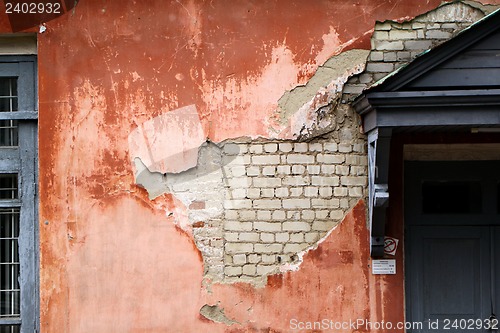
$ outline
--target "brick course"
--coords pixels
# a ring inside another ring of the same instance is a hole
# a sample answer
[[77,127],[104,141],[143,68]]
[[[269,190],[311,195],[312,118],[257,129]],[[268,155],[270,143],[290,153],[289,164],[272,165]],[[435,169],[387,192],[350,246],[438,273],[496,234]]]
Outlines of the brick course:
[[366,66],[365,72],[350,78],[344,87],[342,100],[351,101],[363,90],[401,66],[411,61],[420,54],[440,44],[449,39],[485,15],[481,11],[466,4],[458,2],[457,3],[443,6],[436,10],[420,16],[409,22],[400,23],[391,21],[377,22],[372,37],[371,44],[372,48]]
[[225,256],[223,273],[226,279],[239,279],[247,281],[276,270],[283,264],[297,260],[296,254],[312,246],[342,219],[349,208],[361,197],[365,195],[367,159],[365,153],[366,149],[364,140],[348,142],[317,141],[308,143],[301,142],[226,143],[230,148],[224,147],[223,152],[237,155],[235,159],[252,163],[232,167],[231,172],[226,172],[225,187],[230,196],[225,202],[224,244]]

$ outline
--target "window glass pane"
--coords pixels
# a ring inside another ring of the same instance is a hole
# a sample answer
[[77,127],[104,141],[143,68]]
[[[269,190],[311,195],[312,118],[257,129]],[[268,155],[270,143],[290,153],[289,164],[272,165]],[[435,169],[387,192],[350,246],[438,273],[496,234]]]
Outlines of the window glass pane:
[[17,95],[17,78],[13,77],[2,77],[0,81],[0,95],[5,96],[13,96]]
[[18,317],[20,314],[20,294],[19,277],[20,269],[18,245],[19,229],[19,208],[10,208],[8,209],[0,209],[0,317]]
[[7,325],[3,326],[0,326],[0,333],[19,333],[20,331],[20,325]]
[[0,174],[0,199],[17,199],[18,197],[18,178],[17,174]]
[[17,98],[8,97],[4,96],[0,96],[0,112],[6,112],[17,111]]
[[482,209],[482,199],[481,186],[480,182],[472,181],[424,181],[422,185],[422,210],[424,214],[468,214],[481,213]]
[[0,146],[6,146],[8,147],[13,146],[17,146],[18,144],[18,121],[16,120],[0,120]]
[[[5,78],[0,78],[0,112],[9,112],[18,111],[17,81],[17,78],[7,78],[3,77]],[[17,146],[18,140],[17,120],[2,120],[0,123],[0,146]]]
[[500,215],[500,183],[498,183],[497,186],[497,211]]
[[17,111],[18,109],[17,83],[17,78],[8,78],[4,77],[0,79],[0,112],[8,112]]

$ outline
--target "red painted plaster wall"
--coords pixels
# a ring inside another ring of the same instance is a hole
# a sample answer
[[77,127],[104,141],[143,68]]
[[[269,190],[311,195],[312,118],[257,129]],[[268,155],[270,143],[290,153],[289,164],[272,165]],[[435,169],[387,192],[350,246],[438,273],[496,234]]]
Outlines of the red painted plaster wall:
[[[307,254],[299,271],[271,277],[266,288],[256,289],[248,285],[214,285],[209,293],[202,284],[202,260],[191,238],[174,227],[172,222],[148,200],[146,193],[135,185],[127,141],[128,135],[141,123],[165,112],[194,104],[209,138],[215,141],[242,136],[272,136],[278,100],[285,91],[306,82],[320,65],[332,55],[351,48],[369,48],[370,34],[376,20],[411,17],[436,7],[441,0],[347,1],[100,1],[80,0],[74,9],[46,23],[47,31],[38,35],[39,91],[40,270],[41,332],[149,332],[289,332],[289,320],[313,321],[325,318],[340,321],[361,318],[372,320],[401,320],[403,315],[402,273],[392,277],[374,277],[369,272],[365,210],[361,202],[319,248]],[[227,316],[241,323],[230,327],[203,319],[199,314],[201,305],[219,303]],[[0,3],[0,32],[9,33],[13,30]],[[166,196],[156,199],[163,205],[174,205],[172,198]]]

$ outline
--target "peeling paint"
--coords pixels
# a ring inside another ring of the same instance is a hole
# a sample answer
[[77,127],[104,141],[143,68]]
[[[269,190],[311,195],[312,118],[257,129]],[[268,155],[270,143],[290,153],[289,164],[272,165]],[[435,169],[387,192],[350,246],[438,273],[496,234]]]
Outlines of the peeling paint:
[[173,210],[167,210],[159,204],[158,208],[164,210],[167,215],[172,214],[174,223],[192,237],[201,253],[204,261],[204,275],[212,281],[218,281],[222,279],[223,269],[223,234],[223,205],[226,193],[223,181],[222,159],[221,150],[218,146],[210,142],[205,142],[196,150],[197,164],[188,170],[178,173],[162,173],[150,171],[145,165],[140,158],[135,158],[136,183],[148,191],[149,198],[155,200],[165,194],[173,194],[178,203]]
[[205,304],[205,305],[201,307],[200,312],[201,315],[207,319],[218,323],[223,323],[227,325],[228,326],[230,326],[234,324],[240,324],[236,321],[232,320],[228,318],[227,317],[224,312],[224,309],[220,308],[219,305],[211,305]]
[[335,129],[336,123],[334,115],[335,110],[340,102],[343,86],[350,77],[363,71],[365,67],[366,60],[369,52],[364,50],[350,50],[331,58],[322,66],[305,86],[296,88],[284,94],[279,101],[282,121],[288,121],[288,131],[285,131],[286,135],[301,139],[305,139],[313,137]]
[[[364,251],[368,235],[366,230],[364,205],[360,202],[350,211],[342,222],[318,247],[304,255],[304,260],[300,270],[286,272],[268,276],[267,283],[263,288],[255,289],[244,284],[230,285],[212,285],[212,294],[207,296],[208,304],[217,304],[225,309],[225,315],[242,324],[235,324],[233,330],[228,329],[224,332],[257,332],[271,330],[279,332],[290,332],[290,319],[306,321],[319,321],[325,318],[341,322],[347,318],[365,318],[373,322],[381,320],[382,316],[376,309],[389,306],[385,302],[391,304],[393,319],[401,315],[403,307],[402,299],[388,299],[383,296],[386,291],[391,288],[393,277],[372,276],[366,263],[368,252]],[[360,307],[359,304],[370,304],[367,308]]]
[[[325,62],[331,57],[332,53],[338,53],[343,45],[342,41],[340,40],[339,35],[334,27],[330,25],[328,33],[323,35],[322,38],[324,44],[322,49],[317,55],[315,59],[317,64],[322,64],[326,65]],[[314,75],[308,82],[312,79],[318,74],[314,74]]]
[[[213,143],[208,142],[203,144],[199,149],[193,149],[196,153],[196,164],[188,170],[177,173],[163,173],[152,171],[146,166],[140,158],[135,158],[134,162],[136,170],[136,183],[146,189],[151,200],[167,193],[172,193],[180,200],[185,207],[190,207],[194,202],[203,203],[203,208],[195,209],[190,209],[190,221],[206,221],[209,219],[218,218],[222,213],[222,205],[225,195],[223,184],[222,163],[221,149]],[[186,228],[183,223],[181,227]]]
[[[205,278],[213,282],[234,283],[244,281],[257,286],[263,286],[267,275],[292,269],[298,269],[301,257],[310,249],[317,247],[317,241],[339,222],[345,212],[354,202],[354,197],[364,195],[356,188],[349,189],[349,199],[346,185],[343,197],[333,197],[333,191],[328,182],[339,176],[321,173],[319,164],[314,166],[318,171],[311,169],[313,182],[311,189],[319,191],[318,184],[325,182],[322,194],[323,199],[298,199],[295,193],[299,188],[294,187],[295,181],[310,182],[310,176],[281,175],[269,170],[291,167],[287,162],[287,153],[294,149],[294,143],[282,141],[272,143],[247,141],[249,142],[225,142],[218,145],[210,142],[205,143],[198,149],[197,166],[180,173],[165,173],[151,172],[139,158],[135,159],[136,183],[147,190],[150,198],[155,201],[163,195],[172,194],[183,208],[177,211],[165,210],[166,215],[173,214],[173,221],[193,238],[203,258]],[[317,157],[322,169],[328,171],[336,167],[322,162],[322,158],[338,158],[337,164],[349,158],[339,154],[331,155],[332,151],[337,152],[337,143],[327,141],[314,143],[297,145],[290,156],[310,160]],[[280,227],[286,215],[292,221],[297,221],[297,230],[291,221],[284,231],[284,237],[293,232],[290,244],[283,245],[283,239],[275,241],[276,226]],[[365,162],[361,159],[354,159],[347,162],[360,177],[351,177],[360,185],[366,182]],[[246,242],[255,242],[257,254],[248,263],[245,254],[239,254],[237,247]],[[232,260],[243,260],[243,264],[256,264],[261,256],[264,265],[254,266],[239,278],[233,276],[242,274],[241,269],[232,265]],[[301,218],[297,211],[287,205],[298,200],[303,201],[311,210]],[[363,152],[364,140],[353,146],[349,139],[341,144],[341,150]],[[251,161],[270,165],[263,168],[263,177],[252,177],[260,173],[258,164],[250,165]],[[249,198],[255,198],[255,190],[266,200],[255,200],[253,204]],[[350,167],[338,165],[337,169],[346,175]],[[241,239],[234,240],[236,230],[241,230]],[[282,181],[283,185],[273,185],[272,180]],[[275,155],[267,155],[262,149],[273,151]],[[234,216],[240,211],[242,222]],[[259,206],[261,202],[270,208]],[[231,239],[225,237],[232,232]],[[269,190],[273,193],[269,199]],[[307,231],[312,231],[304,238]],[[316,211],[317,216],[311,220]]]
[[[458,35],[471,28],[486,18],[490,14],[496,10],[499,10],[498,6],[488,5],[484,5],[471,1],[459,1],[450,3],[443,3],[438,8],[413,18],[408,18],[395,21],[388,20],[383,23],[385,25],[390,25],[392,31],[401,30],[405,30],[405,24],[436,22],[445,22],[466,23],[467,27],[454,32],[454,36]],[[375,87],[381,85],[388,79],[395,75],[405,68],[409,62],[401,62],[396,69],[375,81],[364,88]],[[432,40],[432,47],[423,51],[412,57],[412,61],[426,54],[433,48],[447,40],[448,39],[433,39],[429,38],[426,40]],[[412,52],[417,53],[417,49]]]
[[[281,115],[282,119],[286,119],[295,113],[308,102],[310,102],[316,94],[321,93],[321,89],[332,86],[332,90],[336,88],[341,90],[343,81],[341,79],[357,73],[352,73],[354,68],[364,65],[369,52],[365,50],[350,50],[331,57],[321,66],[318,69],[308,82],[303,86],[298,86],[287,92],[279,99],[278,105],[282,111]],[[339,83],[335,83],[338,79]]]
[[191,105],[174,110],[169,111],[141,124],[133,131],[128,135],[129,153],[132,159],[139,157],[144,165],[152,172],[170,173],[178,173],[189,169],[196,166],[198,155],[198,148],[202,143],[206,141],[206,134],[201,122],[195,105]]
[[[404,321],[403,275],[400,269],[395,277],[370,275],[365,210],[362,198],[329,235],[303,253],[300,269],[263,277],[268,283],[260,288],[247,283],[209,283],[205,279],[221,273],[221,234],[226,218],[205,199],[219,199],[224,190],[215,185],[213,195],[199,184],[195,173],[210,169],[199,157],[204,149],[216,155],[224,140],[238,138],[306,139],[332,129],[327,138],[337,143],[362,144],[355,117],[337,98],[341,83],[352,67],[320,84],[325,87],[332,83],[331,92],[313,91],[281,119],[277,101],[299,84],[304,86],[326,59],[350,49],[369,49],[371,30],[377,20],[409,19],[436,7],[442,0],[417,1],[401,0],[351,2],[325,1],[206,2],[200,1],[97,1],[82,0],[68,13],[35,23],[18,31],[39,32],[39,22],[46,22],[47,31],[38,34],[40,218],[40,233],[40,324],[42,332],[115,332],[132,333],[189,332],[290,332],[290,318],[345,320],[349,318],[365,318],[373,321]],[[217,304],[227,318],[238,322],[230,326],[202,318],[200,308]],[[9,34],[17,30],[4,10],[0,11],[0,32]],[[221,173],[214,169],[207,174],[209,180],[219,179]],[[183,191],[199,191],[198,195],[178,194]],[[487,0],[482,3],[500,3],[496,0]]]
[[419,16],[414,19],[417,22],[423,21],[432,22],[442,22],[459,21],[472,23],[477,21],[481,19],[485,16],[485,11],[488,11],[488,7],[484,7],[477,4],[475,6],[465,1],[456,1],[458,2],[444,3],[436,9],[424,14]]
[[285,264],[279,267],[279,273],[283,273],[291,271],[298,271],[300,267],[304,260],[304,256],[309,252],[315,250],[326,240],[330,237],[330,234],[336,230],[338,226],[338,224],[332,227],[327,233],[316,242],[309,247],[297,253],[297,258],[298,259],[293,262],[289,263],[285,263]]

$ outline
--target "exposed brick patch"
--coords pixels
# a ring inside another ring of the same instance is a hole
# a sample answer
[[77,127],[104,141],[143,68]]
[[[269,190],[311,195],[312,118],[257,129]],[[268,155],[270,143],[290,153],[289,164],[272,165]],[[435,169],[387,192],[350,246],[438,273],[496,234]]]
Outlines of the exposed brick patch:
[[334,142],[322,140],[307,143],[287,142],[255,142],[227,143],[222,150],[238,156],[223,167],[225,176],[226,198],[224,204],[226,210],[224,226],[224,275],[226,281],[244,280],[249,281],[278,270],[281,265],[295,262],[298,258],[297,254],[312,246],[337,224],[342,220],[349,208],[365,195],[365,187],[367,183],[367,161],[365,143],[363,139],[352,142]]
[[471,24],[485,16],[482,10],[462,2],[445,4],[434,10],[415,18],[411,21],[402,23],[393,21],[377,22],[371,41],[371,50],[364,72],[349,79],[344,87],[342,99],[345,103],[351,101],[365,89],[403,65],[411,61],[424,52],[446,41]]

